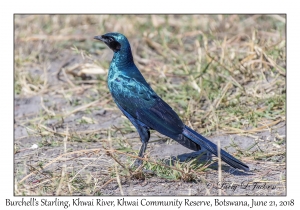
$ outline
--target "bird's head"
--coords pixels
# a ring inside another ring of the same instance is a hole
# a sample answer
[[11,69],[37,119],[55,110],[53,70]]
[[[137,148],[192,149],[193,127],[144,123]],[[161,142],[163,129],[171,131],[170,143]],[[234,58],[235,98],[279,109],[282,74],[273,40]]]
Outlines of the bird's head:
[[123,34],[117,33],[106,33],[106,34],[93,37],[95,38],[93,39],[99,40],[103,42],[111,49],[115,52],[117,52],[121,50],[121,49],[129,46],[129,43],[127,39]]

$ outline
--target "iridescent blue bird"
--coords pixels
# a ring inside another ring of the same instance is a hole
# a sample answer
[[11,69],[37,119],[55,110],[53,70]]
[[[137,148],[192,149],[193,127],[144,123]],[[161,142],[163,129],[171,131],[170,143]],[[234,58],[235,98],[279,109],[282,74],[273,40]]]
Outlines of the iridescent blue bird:
[[[150,130],[155,130],[164,135],[173,139],[182,145],[192,150],[197,151],[202,147],[217,156],[218,156],[218,150],[216,145],[201,135],[184,124],[172,108],[158,96],[146,81],[134,63],[130,45],[126,37],[119,33],[108,33],[104,35],[95,36],[94,38],[103,42],[114,52],[114,55],[110,65],[108,76],[108,87],[116,104],[123,113],[131,122],[135,127],[139,133],[142,144],[141,148],[139,152],[139,157],[143,157],[145,151],[150,137]],[[248,166],[223,150],[220,151],[222,160],[234,168],[241,169],[245,171],[249,170]],[[137,160],[136,164],[140,165],[141,161]]]

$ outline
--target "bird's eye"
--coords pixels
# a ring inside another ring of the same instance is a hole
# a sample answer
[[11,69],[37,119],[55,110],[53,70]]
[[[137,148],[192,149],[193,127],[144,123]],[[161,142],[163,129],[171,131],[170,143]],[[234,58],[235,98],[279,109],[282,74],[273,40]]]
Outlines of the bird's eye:
[[113,40],[113,38],[111,37],[109,37],[109,41],[112,42]]

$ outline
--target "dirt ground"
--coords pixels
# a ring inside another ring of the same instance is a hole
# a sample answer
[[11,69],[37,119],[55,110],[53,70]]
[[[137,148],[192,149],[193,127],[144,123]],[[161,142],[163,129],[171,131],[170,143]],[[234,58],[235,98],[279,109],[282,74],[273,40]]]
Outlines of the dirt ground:
[[[280,181],[286,174],[285,156],[283,155],[272,156],[269,160],[248,161],[244,159],[250,168],[250,172],[235,171],[227,165],[222,166],[222,184],[218,184],[218,174],[216,168],[216,164],[213,164],[211,169],[202,174],[201,181],[187,182],[176,180],[169,180],[152,175],[144,179],[123,180],[122,186],[124,195],[217,195],[220,187],[223,195],[285,195],[286,189],[285,182]],[[223,147],[229,146],[232,139],[242,150],[259,141],[260,149],[271,151],[280,149],[285,151],[285,144],[280,148],[274,148],[273,142],[277,135],[284,136],[286,132],[284,122],[267,131],[255,134],[255,138],[247,136],[233,135],[219,136],[209,137],[215,144],[219,139]],[[157,141],[153,143],[151,142],[158,139],[152,136],[147,150],[153,159],[163,159],[171,157],[176,157],[183,161],[192,157],[197,157],[199,152],[194,152],[186,148],[175,142],[168,143],[164,140]],[[58,146],[54,147],[48,146],[34,150],[28,149],[20,152],[15,155],[15,166],[17,170],[20,166],[24,171],[24,165],[28,162],[32,165],[37,165],[40,161],[49,162],[65,152],[63,146]],[[101,126],[81,127],[76,125],[72,126],[72,123],[83,116],[81,114],[77,114],[64,122],[68,124],[70,130],[73,129],[79,131],[107,128],[113,125],[117,126],[124,120],[120,111],[108,111],[101,115],[96,112],[92,114],[93,119],[98,119],[104,122]],[[70,158],[67,160],[71,166],[78,169],[92,161],[94,163],[85,169],[85,173],[89,173],[94,177],[101,177],[102,171],[106,166],[110,166],[114,164],[113,160],[107,161],[107,157],[93,161],[95,158],[80,158],[81,160]],[[22,148],[29,148],[34,144],[38,144],[43,139],[29,137],[24,127],[19,126],[15,128],[15,144],[22,146]],[[101,142],[91,142],[87,143],[79,142],[67,143],[68,151],[73,151],[85,149],[97,149],[102,148]],[[34,112],[39,109],[39,99],[33,98],[25,101],[18,101],[22,108],[18,109],[17,113],[27,112],[31,108],[35,107]],[[121,195],[119,187],[117,183],[110,183],[100,193],[104,195]],[[55,164],[51,167],[47,168],[47,171],[55,170],[60,171],[63,167],[64,161],[59,164]],[[135,133],[127,137],[128,140],[134,136],[135,149],[138,150],[139,146],[138,134]],[[36,176],[29,177],[30,182],[36,183],[41,177]],[[230,148],[226,151],[234,152],[234,149]],[[21,179],[23,175],[15,178]],[[98,153],[97,157],[101,156]]]
[[[90,36],[84,35],[80,32],[86,25],[74,32],[77,36],[68,38],[79,45],[65,43],[52,34],[39,34],[32,32],[26,34],[21,21],[37,21],[34,16],[15,16],[16,33],[15,42],[15,103],[14,138],[15,154],[14,159],[15,195],[218,195],[221,191],[221,195],[286,195],[286,131],[285,112],[276,117],[270,116],[267,121],[261,119],[256,127],[250,126],[246,128],[238,127],[230,132],[223,128],[207,130],[204,135],[216,144],[220,141],[221,147],[246,163],[250,168],[249,172],[234,170],[222,162],[221,184],[219,180],[219,172],[215,157],[202,156],[198,161],[165,169],[158,161],[167,162],[168,158],[178,159],[182,162],[198,157],[201,152],[193,152],[153,130],[147,150],[147,157],[151,162],[144,166],[149,169],[136,173],[130,172],[130,165],[135,159],[127,154],[135,156],[141,144],[137,133],[129,122],[115,106],[106,86],[106,70],[112,57],[112,52],[104,46],[93,43],[92,37],[98,33],[87,28]],[[209,110],[209,106],[204,103],[198,106],[202,116]],[[199,118],[191,116],[191,123],[199,132]],[[78,49],[83,45],[94,50],[88,55]],[[84,69],[96,69],[99,74],[89,73],[79,74]],[[173,77],[172,82],[177,85],[182,84],[182,77]],[[151,84],[156,82],[148,71],[143,72],[146,79],[152,77]],[[253,88],[255,84],[250,81],[244,86]],[[278,78],[267,80],[274,85]],[[49,39],[57,39],[55,45]],[[155,69],[159,62],[147,66],[154,65]],[[49,18],[57,21],[54,16]],[[246,129],[250,132],[240,132]],[[184,78],[188,82],[190,77]],[[191,80],[188,85],[193,85]],[[133,43],[139,42],[133,39]],[[153,89],[159,89],[158,85]]]

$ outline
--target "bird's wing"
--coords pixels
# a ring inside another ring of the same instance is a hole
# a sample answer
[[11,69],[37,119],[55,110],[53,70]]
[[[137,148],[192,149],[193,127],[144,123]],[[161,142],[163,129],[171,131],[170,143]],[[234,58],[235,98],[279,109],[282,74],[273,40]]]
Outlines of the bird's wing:
[[148,84],[142,83],[132,78],[122,75],[118,75],[111,84],[111,88],[112,94],[116,103],[132,116],[140,121],[152,129],[156,130],[161,133],[172,138],[176,137],[177,135],[182,133],[184,125],[178,116],[171,107],[158,96],[152,89]]

